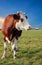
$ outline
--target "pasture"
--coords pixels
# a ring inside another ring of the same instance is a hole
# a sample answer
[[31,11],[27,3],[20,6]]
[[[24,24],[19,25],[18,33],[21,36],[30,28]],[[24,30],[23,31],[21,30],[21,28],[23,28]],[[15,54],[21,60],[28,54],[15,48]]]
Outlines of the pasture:
[[3,48],[4,50],[3,45],[3,40],[1,30],[0,33],[0,65],[42,65],[42,30],[31,30],[27,31],[23,31],[22,35],[21,36],[18,41],[18,47],[19,49],[17,53],[18,57],[19,58],[13,59],[13,55],[11,54],[13,54],[10,50],[12,49],[10,48],[11,46],[12,45],[8,44],[7,55],[6,53],[7,57],[5,59],[1,59],[1,57],[3,53]]

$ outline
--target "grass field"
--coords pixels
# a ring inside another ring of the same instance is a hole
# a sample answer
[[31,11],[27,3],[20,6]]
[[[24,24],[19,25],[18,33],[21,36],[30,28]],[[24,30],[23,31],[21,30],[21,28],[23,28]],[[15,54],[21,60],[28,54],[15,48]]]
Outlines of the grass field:
[[7,58],[3,59],[5,60],[1,59],[1,57],[3,53],[3,42],[2,33],[0,31],[0,65],[42,65],[42,30],[32,30],[28,31],[23,31],[22,35],[21,36],[18,41],[19,52],[18,50],[17,55],[20,57],[14,60],[13,57],[13,55],[10,50],[10,46],[11,47],[9,43],[8,45],[7,54]]

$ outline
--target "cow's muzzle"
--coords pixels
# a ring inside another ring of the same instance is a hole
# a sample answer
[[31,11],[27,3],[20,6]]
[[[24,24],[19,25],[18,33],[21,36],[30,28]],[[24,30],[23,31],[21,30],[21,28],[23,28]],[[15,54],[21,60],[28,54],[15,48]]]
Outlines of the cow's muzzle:
[[30,25],[27,30],[31,30],[32,29]]

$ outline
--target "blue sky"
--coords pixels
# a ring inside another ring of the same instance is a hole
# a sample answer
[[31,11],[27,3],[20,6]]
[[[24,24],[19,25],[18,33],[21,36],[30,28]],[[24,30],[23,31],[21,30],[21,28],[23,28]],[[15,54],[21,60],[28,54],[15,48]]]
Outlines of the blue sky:
[[34,27],[42,27],[42,0],[0,0],[0,17],[4,17],[5,18],[8,14],[15,13],[18,11],[21,11],[25,12],[28,17],[28,20],[31,26]]

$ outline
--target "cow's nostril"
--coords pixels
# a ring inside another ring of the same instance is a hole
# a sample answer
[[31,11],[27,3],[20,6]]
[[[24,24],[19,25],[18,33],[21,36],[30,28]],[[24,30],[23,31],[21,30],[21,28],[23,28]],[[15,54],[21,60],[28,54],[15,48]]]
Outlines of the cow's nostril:
[[26,30],[31,30],[31,29],[30,25],[29,28]]

